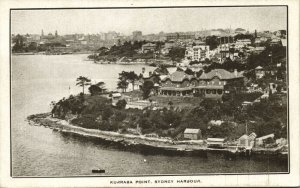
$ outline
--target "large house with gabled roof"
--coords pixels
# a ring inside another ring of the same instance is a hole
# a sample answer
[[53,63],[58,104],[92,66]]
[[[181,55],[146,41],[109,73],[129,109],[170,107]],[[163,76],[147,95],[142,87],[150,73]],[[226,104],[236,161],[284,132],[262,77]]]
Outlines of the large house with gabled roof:
[[[234,72],[230,72],[223,69],[215,69],[207,73],[204,73],[199,77],[193,75],[189,75],[182,71],[178,70],[170,75],[164,76],[161,80],[161,84],[158,93],[159,95],[170,96],[200,96],[206,98],[220,99],[224,93],[229,93],[232,89],[236,90],[240,90],[243,85],[244,75],[243,77],[242,72],[238,72],[235,70]],[[231,88],[227,87],[230,86]]]

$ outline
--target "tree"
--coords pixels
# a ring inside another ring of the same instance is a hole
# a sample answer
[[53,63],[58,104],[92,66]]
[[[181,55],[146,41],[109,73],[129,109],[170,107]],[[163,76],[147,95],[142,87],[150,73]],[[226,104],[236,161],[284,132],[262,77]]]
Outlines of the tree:
[[95,95],[100,94],[98,93],[102,93],[106,90],[104,86],[106,84],[103,82],[97,82],[99,83],[90,86],[89,88],[89,92],[90,92],[92,96]]
[[133,71],[129,71],[131,72],[126,72],[126,77],[128,81],[132,84],[132,90],[134,90],[134,85],[136,80],[137,81],[139,79],[137,74]]
[[77,81],[76,85],[81,86],[83,89],[83,95],[84,93],[84,87],[91,84],[90,82],[92,81],[86,77],[82,76],[81,76],[79,77],[78,77],[76,81]]
[[146,80],[142,86],[141,90],[143,91],[143,97],[144,99],[148,98],[151,92],[154,87],[154,83],[153,82],[148,80],[147,82]]
[[168,54],[170,58],[174,61],[175,60],[179,60],[183,58],[184,58],[185,54],[185,48],[177,47],[173,47],[169,52],[169,54]]
[[194,72],[189,68],[188,67],[185,71],[186,74],[190,75],[194,75]]
[[123,100],[119,100],[116,104],[116,107],[121,110],[121,109],[125,109],[127,103],[126,100],[122,99]]
[[128,86],[128,82],[125,80],[122,79],[118,81],[117,85],[117,89],[122,89],[122,92],[126,92],[126,90]]
[[214,36],[210,36],[206,37],[205,41],[207,46],[208,44],[210,48],[210,50],[216,49],[219,44],[217,37],[213,35]]
[[24,51],[24,43],[26,39],[26,38],[18,34],[19,35],[15,35],[17,36],[13,38],[13,41],[15,44],[12,49],[13,52],[20,52]]

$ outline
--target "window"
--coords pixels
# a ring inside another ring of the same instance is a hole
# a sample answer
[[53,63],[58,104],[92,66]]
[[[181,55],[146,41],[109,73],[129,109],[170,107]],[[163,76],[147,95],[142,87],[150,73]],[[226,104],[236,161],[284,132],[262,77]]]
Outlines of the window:
[[220,96],[223,92],[221,89],[218,89],[217,92]]
[[209,90],[208,88],[206,91],[207,94],[210,94],[211,92],[210,88]]

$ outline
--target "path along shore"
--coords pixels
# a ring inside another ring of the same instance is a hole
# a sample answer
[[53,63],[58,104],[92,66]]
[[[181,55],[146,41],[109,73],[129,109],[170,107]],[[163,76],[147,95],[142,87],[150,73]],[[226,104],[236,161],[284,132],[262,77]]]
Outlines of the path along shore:
[[[174,141],[170,139],[160,138],[150,138],[143,135],[121,134],[117,132],[105,131],[93,129],[88,129],[76,126],[71,124],[65,120],[58,119],[56,118],[52,118],[48,112],[44,114],[40,114],[32,115],[27,118],[31,125],[42,126],[47,127],[54,130],[76,134],[84,136],[97,138],[113,142],[120,143],[126,146],[135,145],[142,145],[148,147],[169,151],[188,152],[193,152],[220,151],[225,153],[234,154],[239,153],[236,149],[230,148],[224,148],[220,149],[216,148],[208,148],[205,142],[201,141]],[[258,149],[253,149],[252,152],[254,154],[267,154],[276,155],[280,154],[280,148],[263,148]]]

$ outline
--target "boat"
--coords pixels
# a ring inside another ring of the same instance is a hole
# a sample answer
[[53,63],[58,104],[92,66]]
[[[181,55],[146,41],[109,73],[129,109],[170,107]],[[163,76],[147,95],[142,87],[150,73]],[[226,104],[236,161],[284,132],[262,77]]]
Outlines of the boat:
[[92,169],[92,173],[105,173],[105,170],[103,169]]

